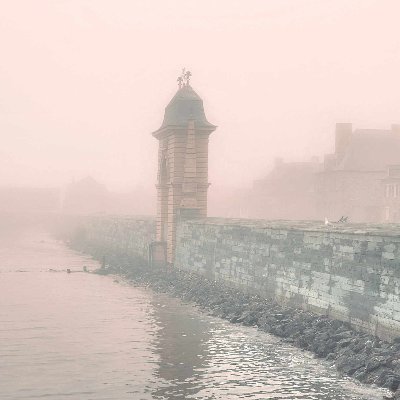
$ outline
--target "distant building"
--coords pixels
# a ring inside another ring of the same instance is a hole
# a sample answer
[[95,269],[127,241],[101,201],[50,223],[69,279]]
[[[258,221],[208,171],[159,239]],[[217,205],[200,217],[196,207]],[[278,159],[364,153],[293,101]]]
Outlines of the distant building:
[[105,185],[100,183],[90,176],[69,184],[65,190],[64,198],[62,202],[62,211],[71,214],[97,214],[99,213],[121,215],[148,215],[152,214],[154,206],[154,189],[147,187],[137,187],[120,193],[108,190]]
[[16,187],[0,187],[0,213],[43,213],[59,211],[60,205],[60,194],[59,189],[55,188]]
[[68,213],[79,214],[106,213],[110,207],[110,195],[105,185],[99,183],[91,177],[87,177],[76,182],[69,184],[66,190],[63,202],[63,211]]
[[252,218],[275,219],[314,219],[317,217],[316,210],[316,196],[315,192],[317,175],[322,169],[322,165],[317,158],[314,158],[306,162],[285,162],[281,159],[277,159],[274,167],[270,173],[263,179],[254,182],[253,189],[249,201],[249,208],[248,213]]
[[388,222],[400,222],[400,165],[392,165],[388,167],[386,176],[382,180],[383,201],[384,205],[384,220]]
[[264,179],[256,181],[246,203],[248,208],[247,213],[251,218],[278,219],[312,219],[336,221],[343,216],[352,222],[400,222],[400,125],[393,125],[389,130],[367,129],[354,129],[350,123],[337,123],[335,134],[335,150],[333,154],[326,155],[322,164],[317,159],[307,162],[285,162],[280,159],[277,160],[273,169]]
[[318,176],[316,189],[317,199],[317,213],[321,218],[325,216],[332,221],[344,215],[354,222],[390,222],[397,221],[399,217],[398,187],[399,181],[398,167],[400,163],[400,125],[393,125],[391,130],[359,129],[353,131],[352,124],[339,122],[336,126],[335,139],[335,153],[325,156],[324,169]]

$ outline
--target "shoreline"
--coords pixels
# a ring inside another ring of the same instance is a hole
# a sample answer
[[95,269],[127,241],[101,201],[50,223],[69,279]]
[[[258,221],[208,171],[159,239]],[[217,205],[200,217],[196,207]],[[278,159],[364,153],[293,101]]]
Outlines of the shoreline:
[[[395,340],[392,344],[368,334],[354,330],[349,323],[336,320],[299,309],[283,306],[272,300],[263,298],[258,295],[250,295],[225,283],[210,280],[203,276],[174,268],[158,269],[142,266],[129,256],[112,252],[106,254],[107,265],[94,273],[101,274],[114,274],[119,275],[139,285],[147,286],[158,292],[164,293],[193,303],[207,314],[247,326],[251,326],[273,335],[298,348],[309,351],[317,358],[323,359],[334,365],[338,372],[366,384],[375,385],[390,390],[393,395],[387,399],[400,399],[400,340]],[[104,256],[104,249],[101,258],[96,248],[77,249],[101,260]]]

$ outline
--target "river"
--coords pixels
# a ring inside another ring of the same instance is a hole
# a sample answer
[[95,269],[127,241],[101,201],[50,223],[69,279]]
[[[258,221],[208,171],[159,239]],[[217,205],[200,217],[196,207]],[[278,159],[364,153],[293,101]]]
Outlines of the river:
[[[52,238],[44,230],[31,230],[3,232],[0,236],[0,400],[43,399],[67,400],[217,399],[285,399],[330,400],[381,399],[385,391],[359,384],[349,379],[339,377],[334,369],[327,364],[313,358],[311,354],[292,347],[269,335],[254,329],[231,324],[225,321],[204,315],[191,305],[141,287],[133,286],[116,277],[102,276],[81,272],[84,265],[90,270],[98,267],[96,262],[67,248],[64,244]],[[65,272],[68,267],[72,273]]]

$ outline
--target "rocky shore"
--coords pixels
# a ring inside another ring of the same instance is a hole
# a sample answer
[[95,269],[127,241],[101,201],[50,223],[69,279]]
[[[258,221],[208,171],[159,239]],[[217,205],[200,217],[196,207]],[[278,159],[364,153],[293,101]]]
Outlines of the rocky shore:
[[[400,399],[400,338],[392,343],[388,343],[370,335],[353,330],[349,324],[301,310],[281,306],[272,300],[268,300],[256,295],[247,294],[223,283],[210,280],[204,277],[172,268],[166,269],[151,269],[147,267],[132,266],[138,264],[124,255],[114,254],[106,255],[107,263],[98,272],[103,274],[112,273],[121,275],[137,284],[148,286],[157,291],[169,294],[194,303],[209,314],[226,319],[231,322],[255,327],[281,338],[286,341],[334,364],[339,372],[368,384],[374,384],[389,389],[393,394],[392,399]],[[96,251],[91,248],[90,254],[96,256]]]

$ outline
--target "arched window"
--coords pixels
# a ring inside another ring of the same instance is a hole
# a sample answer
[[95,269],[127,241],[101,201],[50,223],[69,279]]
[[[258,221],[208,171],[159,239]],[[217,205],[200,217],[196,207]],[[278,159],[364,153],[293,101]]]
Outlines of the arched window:
[[169,178],[169,171],[167,159],[165,153],[161,155],[159,165],[159,174],[158,179],[160,184],[165,184],[168,182]]

